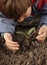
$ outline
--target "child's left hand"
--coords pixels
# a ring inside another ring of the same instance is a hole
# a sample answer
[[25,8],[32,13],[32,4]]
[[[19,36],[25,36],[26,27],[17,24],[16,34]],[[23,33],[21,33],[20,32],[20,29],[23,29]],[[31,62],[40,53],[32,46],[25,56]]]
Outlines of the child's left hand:
[[39,29],[38,36],[36,38],[38,41],[43,42],[44,42],[45,38],[46,40],[47,34],[47,26],[45,25],[44,25]]

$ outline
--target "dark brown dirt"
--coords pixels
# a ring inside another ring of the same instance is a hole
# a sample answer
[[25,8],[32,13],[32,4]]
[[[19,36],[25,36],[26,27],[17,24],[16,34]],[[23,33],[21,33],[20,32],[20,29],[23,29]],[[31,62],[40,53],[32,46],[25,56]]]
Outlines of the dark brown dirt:
[[[14,40],[14,41],[18,41],[20,45],[20,47],[19,51],[12,52],[11,50],[7,49],[5,45],[4,44],[4,40],[0,38],[0,65],[47,65],[47,41],[43,42],[39,42],[35,39],[36,33],[37,32],[34,32],[29,39],[26,39],[24,35],[21,34],[19,35],[14,34],[14,38],[13,36]],[[20,30],[21,32],[21,27],[19,28]],[[24,30],[23,27],[22,30]],[[26,28],[26,30],[27,30],[27,29]],[[34,34],[35,34],[35,35],[34,36]]]

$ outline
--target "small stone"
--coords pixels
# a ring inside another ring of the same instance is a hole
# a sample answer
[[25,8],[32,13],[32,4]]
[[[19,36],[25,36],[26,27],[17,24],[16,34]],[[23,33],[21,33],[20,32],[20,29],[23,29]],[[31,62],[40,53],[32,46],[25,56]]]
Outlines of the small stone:
[[30,56],[28,57],[33,58],[33,54],[30,50],[29,55]]

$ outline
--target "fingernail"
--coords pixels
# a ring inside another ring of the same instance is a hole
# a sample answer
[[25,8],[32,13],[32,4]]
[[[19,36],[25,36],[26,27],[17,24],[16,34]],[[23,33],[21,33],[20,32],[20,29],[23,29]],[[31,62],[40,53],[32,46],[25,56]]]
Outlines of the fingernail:
[[19,48],[16,49],[19,50]]
[[17,46],[19,46],[18,43]]

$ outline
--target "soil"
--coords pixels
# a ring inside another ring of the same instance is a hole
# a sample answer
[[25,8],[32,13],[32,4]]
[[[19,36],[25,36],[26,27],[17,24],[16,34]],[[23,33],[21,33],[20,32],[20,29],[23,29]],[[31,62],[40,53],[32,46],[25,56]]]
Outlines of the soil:
[[[11,50],[7,49],[7,48],[4,44],[5,40],[4,42],[4,39],[0,38],[0,65],[47,65],[47,41],[46,40],[43,42],[38,42],[35,38],[37,34],[36,30],[33,34],[32,33],[30,37],[28,38],[30,39],[26,39],[24,35],[23,34],[19,34],[21,35],[15,33],[13,37],[14,42],[15,41],[19,41],[18,42],[20,46],[20,49],[18,51],[12,52]],[[20,27],[20,29],[18,26],[18,30],[22,31],[21,30],[24,32],[23,30],[26,29],[24,30],[29,30],[24,27],[24,29]]]

